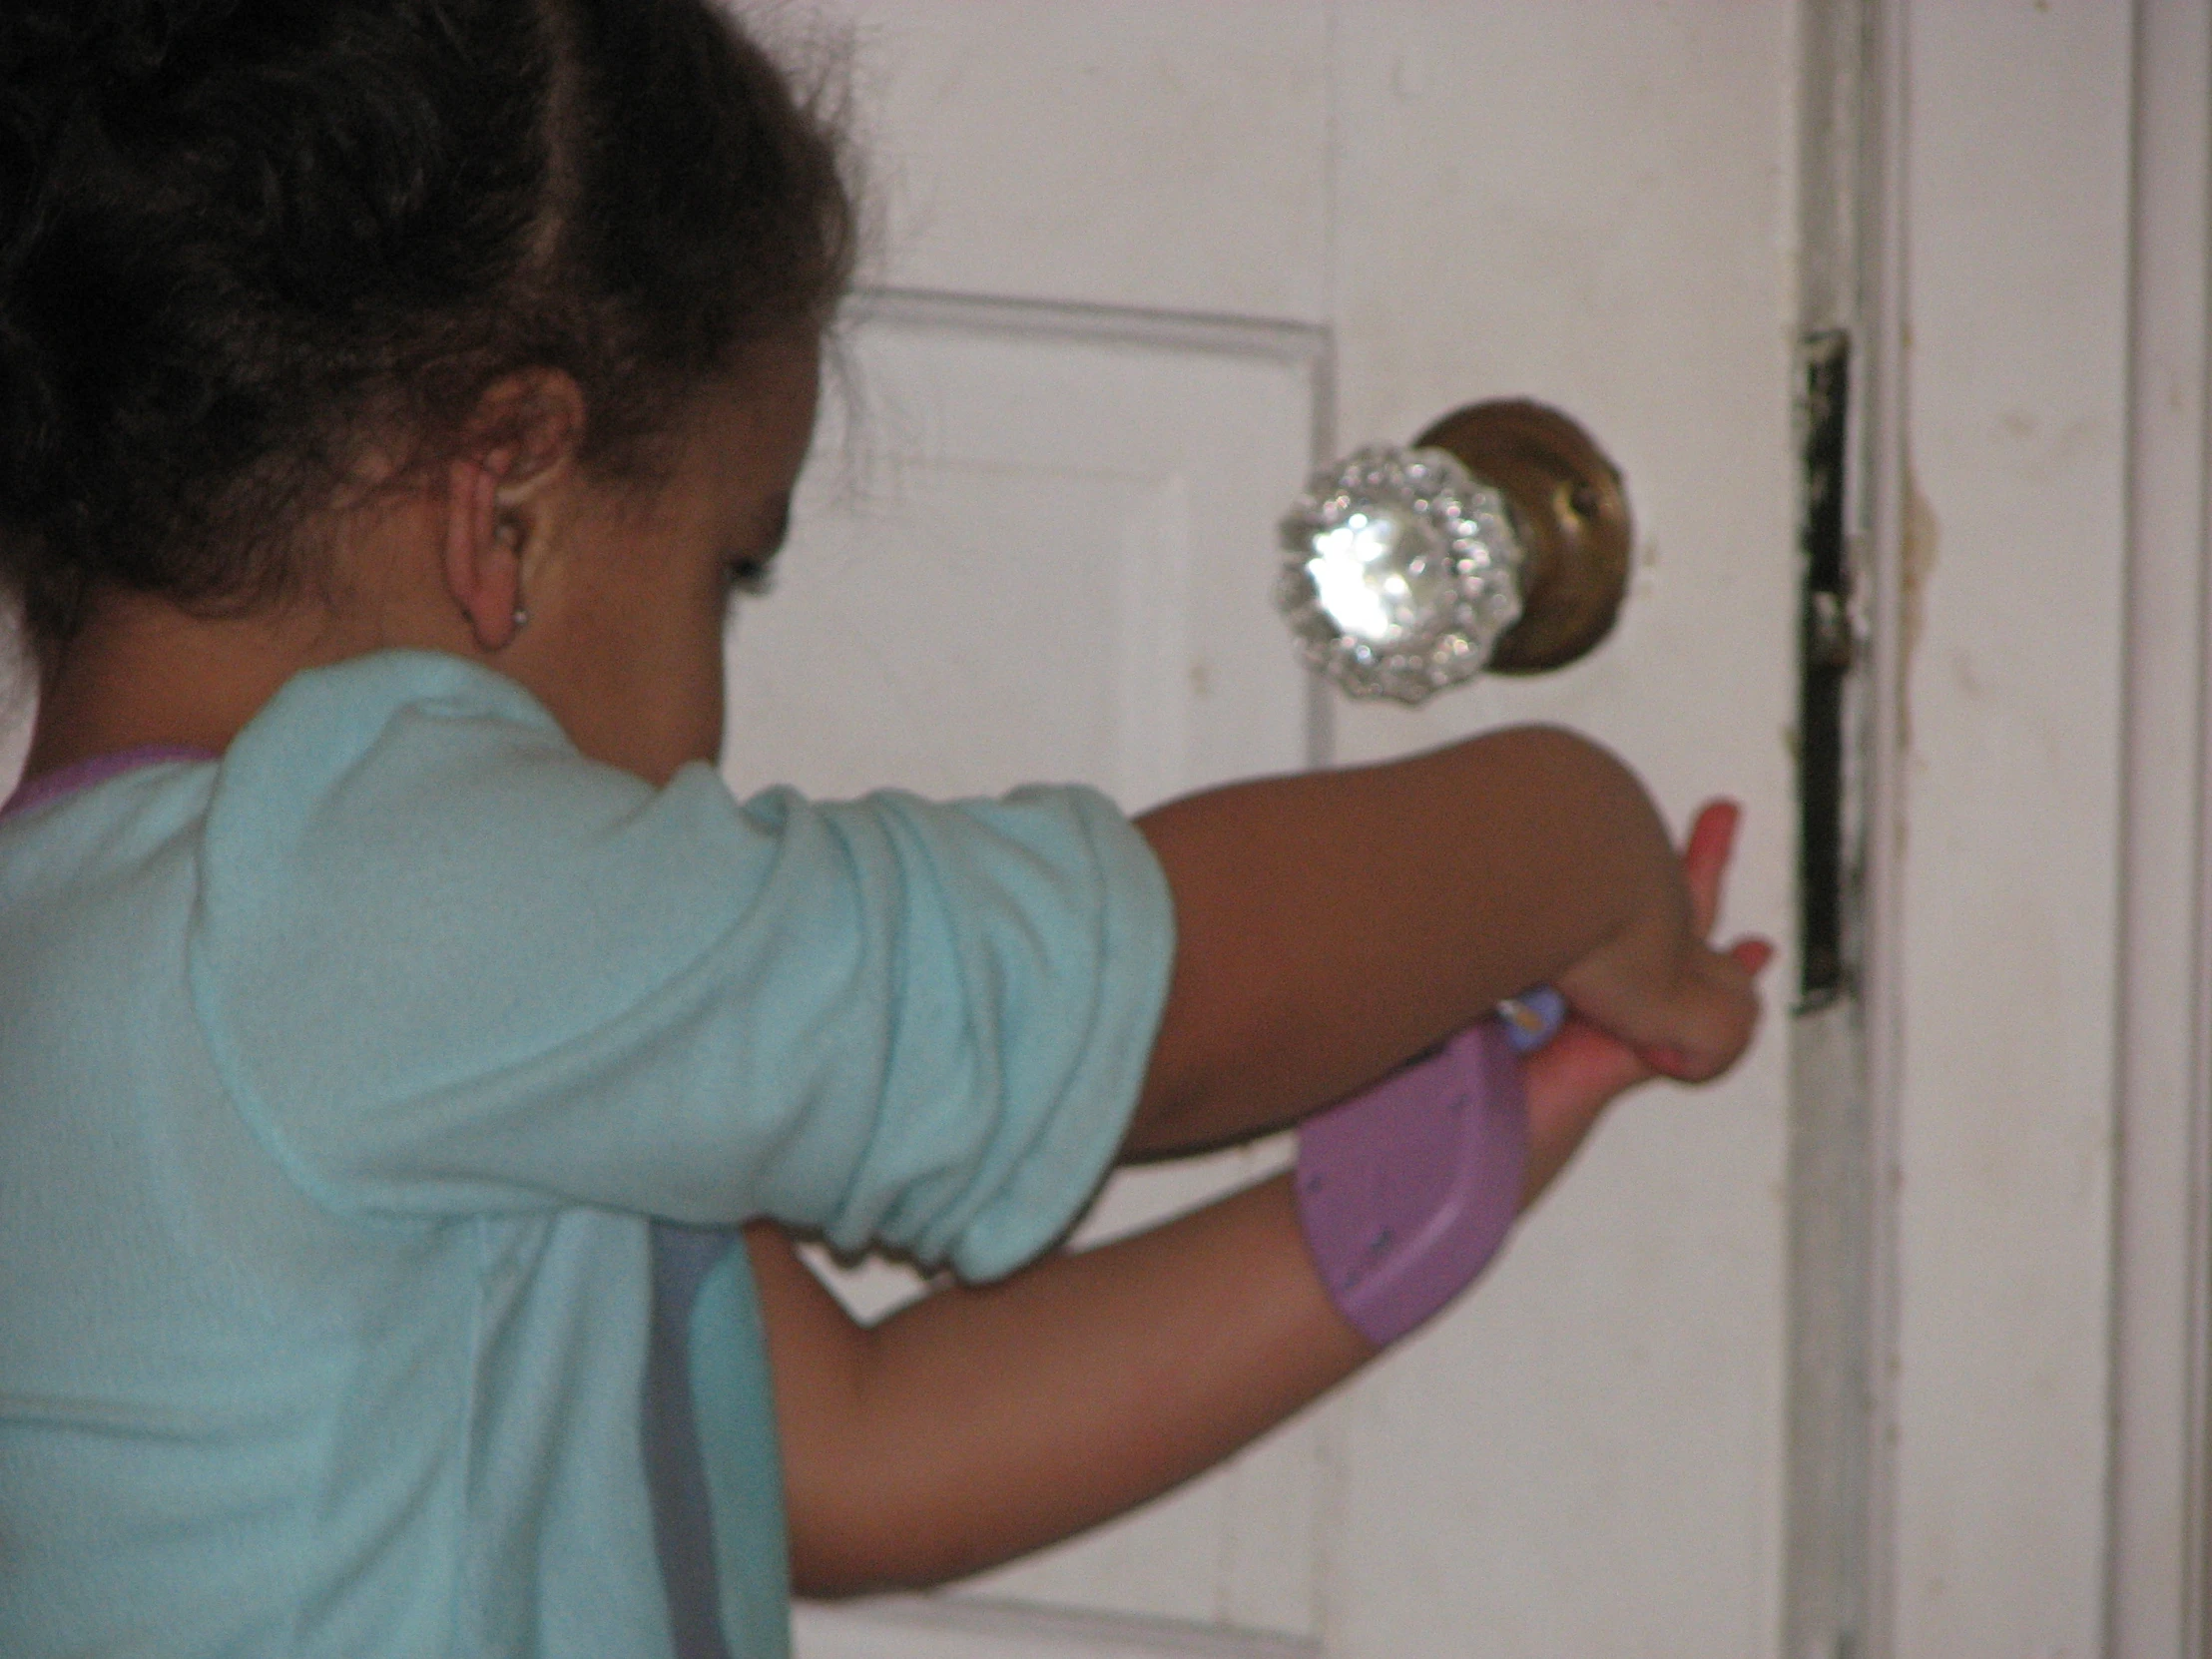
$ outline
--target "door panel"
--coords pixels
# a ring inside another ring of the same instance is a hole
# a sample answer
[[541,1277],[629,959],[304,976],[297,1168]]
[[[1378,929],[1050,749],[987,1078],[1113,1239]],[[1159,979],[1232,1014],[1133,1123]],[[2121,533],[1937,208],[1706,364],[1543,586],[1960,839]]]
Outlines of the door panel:
[[[863,297],[842,343],[832,418],[802,490],[772,599],[745,608],[733,632],[726,772],[741,790],[778,780],[830,796],[893,783],[938,794],[993,792],[1040,778],[1099,783],[1132,810],[1220,779],[1303,767],[1308,757],[1307,688],[1269,599],[1265,559],[1276,515],[1311,461],[1322,335],[1310,328],[1230,325],[1167,314],[878,292]],[[969,1586],[978,1597],[1310,1636],[1317,1630],[1322,1471],[1319,1422],[1287,1432],[1136,1517]],[[1149,1223],[1282,1165],[1282,1143],[1119,1177],[1078,1236],[1082,1245]],[[815,1261],[857,1314],[873,1318],[916,1292],[912,1274],[881,1261],[836,1268]],[[839,1615],[812,1617],[807,1642],[826,1642]]]
[[946,1597],[892,1597],[855,1609],[800,1605],[795,1616],[796,1647],[801,1654],[830,1651],[851,1659],[1322,1659],[1320,1646],[1313,1641],[1220,1630],[1162,1620],[1115,1619],[1027,1606],[1000,1606]]
[[1308,746],[1304,683],[1250,559],[1312,455],[1318,330],[1181,326],[1178,318],[884,293],[864,302],[838,345],[827,426],[795,507],[795,529],[769,602],[744,607],[733,632],[726,772],[739,787],[778,780],[829,796],[895,784],[940,793],[998,792],[1026,780],[1084,780],[1107,790],[1131,811],[1224,777],[1304,765]]
[[[854,128],[888,281],[910,288],[1312,321],[1328,316],[1333,50],[1348,21],[1321,0],[1210,0],[1199,6],[1144,0],[999,0],[977,7],[937,0],[813,0],[804,8],[732,2],[811,62],[847,56]],[[821,41],[843,33],[849,51]]]

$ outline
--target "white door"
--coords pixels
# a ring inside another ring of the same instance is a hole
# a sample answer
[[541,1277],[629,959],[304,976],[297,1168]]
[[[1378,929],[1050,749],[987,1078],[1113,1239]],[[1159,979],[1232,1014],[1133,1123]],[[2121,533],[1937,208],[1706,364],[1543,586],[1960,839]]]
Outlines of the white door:
[[[728,769],[736,783],[993,789],[1032,776],[1092,778],[1133,808],[1225,776],[1400,753],[1506,720],[1568,721],[1630,756],[1678,820],[1706,794],[1740,794],[1752,813],[1730,923],[1789,935],[1797,586],[1792,431],[1795,5],[1697,6],[991,5],[863,3],[849,8],[860,145],[877,192],[878,256],[849,337],[853,388],[808,483],[776,593],[738,619]],[[1784,1470],[1786,1021],[1734,1078],[1706,1095],[1654,1091],[1621,1110],[1472,1300],[1337,1397],[1214,1476],[1092,1537],[933,1599],[801,1612],[808,1659],[883,1654],[1769,1654],[1779,1631]],[[1268,601],[1278,517],[1316,459],[1369,440],[1403,440],[1465,401],[1532,395],[1577,417],[1623,469],[1639,527],[1635,580],[1617,635],[1584,665],[1545,681],[1476,684],[1412,713],[1312,696]],[[1189,1197],[1188,1173],[1124,1181],[1100,1226]],[[880,1270],[851,1289],[865,1307],[899,1293]]]

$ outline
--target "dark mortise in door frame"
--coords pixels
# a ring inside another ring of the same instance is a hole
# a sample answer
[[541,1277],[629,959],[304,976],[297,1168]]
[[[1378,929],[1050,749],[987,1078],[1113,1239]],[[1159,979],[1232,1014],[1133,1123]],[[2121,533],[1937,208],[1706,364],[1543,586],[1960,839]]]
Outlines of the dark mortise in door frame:
[[1801,347],[1797,395],[1800,435],[1801,493],[1800,551],[1803,561],[1798,742],[1800,787],[1799,853],[1800,1011],[1815,1011],[1845,992],[1852,976],[1846,941],[1846,691],[1857,657],[1845,521],[1852,335],[1834,327],[1811,334]]

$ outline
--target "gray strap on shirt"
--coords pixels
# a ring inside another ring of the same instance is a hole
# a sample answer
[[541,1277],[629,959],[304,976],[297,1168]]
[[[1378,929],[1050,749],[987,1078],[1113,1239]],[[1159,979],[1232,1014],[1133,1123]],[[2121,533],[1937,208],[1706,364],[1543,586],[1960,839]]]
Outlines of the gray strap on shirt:
[[655,1222],[651,1236],[653,1276],[651,1328],[643,1405],[643,1453],[676,1659],[733,1659],[724,1639],[710,1506],[694,1407],[689,1354],[692,1313],[702,1281],[741,1238],[738,1230],[693,1228]]

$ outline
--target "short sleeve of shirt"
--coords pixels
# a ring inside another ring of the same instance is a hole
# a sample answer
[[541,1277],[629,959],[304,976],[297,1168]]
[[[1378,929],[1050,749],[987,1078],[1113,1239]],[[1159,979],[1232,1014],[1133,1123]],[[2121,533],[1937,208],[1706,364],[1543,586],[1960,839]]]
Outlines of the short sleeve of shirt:
[[769,1217],[822,1231],[840,1249],[879,1243],[981,1279],[1011,1270],[1053,1240],[1082,1205],[1121,1140],[1149,1055],[1174,953],[1166,881],[1141,837],[1105,799],[1083,789],[1029,789],[995,802],[934,804],[891,793],[831,806],[777,790],[741,805],[709,768],[687,767],[663,790],[584,760],[521,688],[456,659],[394,652],[296,678],[230,748],[210,799],[188,962],[196,1011],[225,1083],[260,1141],[307,1193],[336,1211],[406,1219],[586,1204],[700,1225]]

